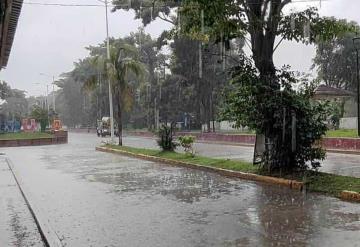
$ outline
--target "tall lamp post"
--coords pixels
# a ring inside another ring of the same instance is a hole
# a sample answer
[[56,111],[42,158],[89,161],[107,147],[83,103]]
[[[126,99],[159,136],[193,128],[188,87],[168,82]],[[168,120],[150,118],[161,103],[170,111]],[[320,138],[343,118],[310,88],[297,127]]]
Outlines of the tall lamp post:
[[357,117],[358,129],[358,135],[360,138],[360,81],[359,60],[360,42],[360,37],[357,37],[353,38],[353,41],[356,52],[356,65],[357,83],[357,107],[358,113]]
[[[55,113],[56,111],[56,105],[55,100],[56,102],[55,93],[55,76],[51,76],[44,73],[40,73],[40,75],[50,77],[52,78],[52,83],[53,89],[52,87],[53,98],[52,96],[53,102],[53,109]],[[47,101],[48,99],[48,84],[47,86]],[[48,105],[49,107],[49,104]],[[49,112],[49,109],[48,110]]]
[[[114,140],[114,125],[113,106],[113,102],[112,93],[111,82],[109,76],[108,77],[109,95],[110,114],[110,118],[111,136],[111,141],[113,144]],[[110,63],[110,58],[111,60],[110,53],[110,48],[109,31],[108,12],[108,0],[107,0],[104,1],[106,14],[106,26],[107,44],[107,63]]]

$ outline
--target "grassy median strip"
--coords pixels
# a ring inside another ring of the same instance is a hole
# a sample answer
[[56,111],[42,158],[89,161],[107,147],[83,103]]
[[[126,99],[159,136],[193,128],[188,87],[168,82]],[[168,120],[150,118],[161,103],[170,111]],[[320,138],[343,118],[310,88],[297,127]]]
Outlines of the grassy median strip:
[[268,176],[280,177],[280,178],[296,180],[300,182],[305,182],[307,191],[319,192],[338,197],[340,197],[341,192],[345,190],[360,193],[360,178],[349,177],[319,172],[311,172],[313,171],[306,172],[306,176],[299,174],[280,176],[272,174],[265,174],[258,169],[258,167],[246,162],[224,159],[219,159],[197,156],[193,157],[189,155],[175,152],[163,152],[158,150],[137,148],[131,147],[111,145],[106,145],[105,147],[117,150],[129,152],[129,153],[145,155],[168,159],[176,161],[188,162],[188,163],[236,171],[248,173],[257,174]]
[[0,140],[27,140],[32,139],[47,138],[51,138],[54,136],[48,133],[34,132],[35,133],[19,132],[17,133],[6,133],[0,134]]
[[357,138],[358,136],[357,130],[351,129],[340,129],[338,130],[330,130],[326,133],[326,137],[337,138]]
[[223,159],[217,159],[199,156],[191,157],[193,156],[185,154],[174,152],[163,152],[158,150],[137,148],[122,146],[122,147],[114,145],[108,145],[106,147],[113,148],[111,149],[116,149],[129,152],[136,154],[141,154],[146,155],[173,160],[185,162],[206,166],[226,169],[236,171],[246,172],[253,173],[258,173],[258,168],[249,163],[245,162],[235,161]]

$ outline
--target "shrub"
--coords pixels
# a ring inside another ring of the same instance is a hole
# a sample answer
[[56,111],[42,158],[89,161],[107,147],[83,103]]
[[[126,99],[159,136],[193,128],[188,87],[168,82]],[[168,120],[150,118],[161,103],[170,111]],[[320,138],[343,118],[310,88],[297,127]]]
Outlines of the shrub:
[[195,153],[194,152],[193,145],[195,141],[195,137],[193,136],[181,136],[177,139],[179,140],[179,144],[184,148],[185,153],[190,154],[191,154],[193,157]]
[[[226,120],[235,121],[237,127],[242,126],[248,126],[251,130],[255,130],[257,134],[265,136],[265,151],[262,157],[261,165],[268,170],[281,170],[279,171],[304,170],[310,168],[317,169],[320,165],[319,161],[325,159],[325,151],[315,143],[327,132],[326,120],[328,115],[328,105],[313,100],[315,85],[305,79],[295,77],[295,73],[287,71],[287,69],[278,70],[273,81],[278,84],[278,88],[272,88],[260,77],[258,72],[253,66],[251,62],[245,61],[241,66],[234,68],[233,73],[232,85],[225,98],[225,103],[222,112],[222,118]],[[298,86],[297,90],[294,89],[294,85]]]
[[158,132],[158,138],[157,142],[160,147],[163,151],[174,151],[178,145],[175,141],[174,143],[174,127],[172,123],[170,126],[163,124],[160,128]]

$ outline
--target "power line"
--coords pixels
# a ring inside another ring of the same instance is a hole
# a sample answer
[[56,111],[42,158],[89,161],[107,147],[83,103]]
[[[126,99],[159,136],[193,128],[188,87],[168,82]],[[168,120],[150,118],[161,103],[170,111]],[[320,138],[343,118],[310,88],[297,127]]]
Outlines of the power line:
[[[53,3],[35,2],[23,2],[23,4],[32,5],[45,6],[49,6],[68,7],[104,7],[104,5],[98,4],[75,4],[57,3]],[[314,3],[319,2],[317,3],[326,2],[330,0],[294,0],[290,2],[291,4],[300,3]],[[142,5],[141,8],[156,8],[167,7],[167,5],[163,5],[161,6],[157,5],[153,5],[147,6]],[[130,4],[122,5],[115,5],[109,4],[110,7],[114,7],[131,8],[131,2],[130,0]],[[103,1],[101,0],[96,0],[98,1],[103,3]]]
[[[44,6],[50,6],[67,7],[104,7],[104,5],[98,4],[73,4],[57,3],[53,3],[35,2],[23,2],[23,4],[31,5]],[[110,6],[112,6],[111,4]]]

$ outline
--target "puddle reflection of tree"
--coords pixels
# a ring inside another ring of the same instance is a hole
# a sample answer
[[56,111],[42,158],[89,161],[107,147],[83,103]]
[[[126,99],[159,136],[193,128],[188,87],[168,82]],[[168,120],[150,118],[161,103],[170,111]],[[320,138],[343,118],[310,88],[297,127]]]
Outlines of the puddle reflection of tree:
[[319,225],[316,221],[315,213],[317,212],[316,207],[317,207],[316,203],[320,202],[320,200],[314,200],[301,192],[291,191],[285,188],[277,188],[272,186],[266,187],[265,186],[260,188],[258,195],[258,200],[256,204],[258,207],[257,211],[263,233],[262,236],[263,246],[309,246],[313,234],[317,234]]

